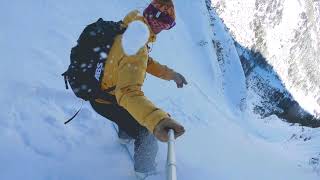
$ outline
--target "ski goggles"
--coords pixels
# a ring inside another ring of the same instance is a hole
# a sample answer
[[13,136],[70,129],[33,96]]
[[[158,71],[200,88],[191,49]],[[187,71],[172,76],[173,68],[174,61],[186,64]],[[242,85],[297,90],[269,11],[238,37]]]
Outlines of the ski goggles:
[[152,18],[156,19],[156,20],[169,25],[167,29],[165,30],[168,30],[174,27],[176,24],[175,20],[172,17],[165,13],[160,11],[155,7],[151,4],[144,10],[143,15],[145,16],[143,17]]

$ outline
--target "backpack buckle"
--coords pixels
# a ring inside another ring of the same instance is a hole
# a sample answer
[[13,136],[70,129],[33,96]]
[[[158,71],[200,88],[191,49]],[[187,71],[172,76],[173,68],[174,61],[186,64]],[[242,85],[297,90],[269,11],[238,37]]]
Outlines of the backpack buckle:
[[67,79],[68,75],[67,73],[68,71],[65,72],[61,75],[64,77],[65,85],[66,89],[69,89],[68,84],[68,77]]

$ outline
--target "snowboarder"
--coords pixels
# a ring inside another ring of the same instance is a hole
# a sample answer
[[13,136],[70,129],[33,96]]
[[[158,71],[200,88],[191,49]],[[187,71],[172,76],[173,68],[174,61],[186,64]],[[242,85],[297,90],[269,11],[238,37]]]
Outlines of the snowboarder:
[[109,93],[116,97],[116,103],[109,102],[101,99],[97,99],[90,102],[94,110],[101,115],[117,124],[119,128],[118,138],[124,143],[131,139],[135,139],[134,146],[134,169],[137,176],[143,178],[154,173],[156,169],[155,159],[158,149],[157,139],[163,142],[168,141],[168,129],[173,129],[175,132],[175,137],[181,136],[185,131],[184,127],[171,118],[169,114],[158,108],[150,101],[145,96],[141,89],[144,81],[146,72],[165,80],[174,80],[178,88],[181,88],[188,83],[183,76],[166,66],[160,64],[148,55],[150,49],[148,44],[155,42],[157,34],[164,30],[170,30],[175,24],[175,12],[172,0],[153,0],[149,6],[144,11],[142,16],[137,10],[131,12],[122,20],[127,29],[125,33],[116,37],[107,58],[101,85],[102,90],[106,90],[112,87],[116,88]]

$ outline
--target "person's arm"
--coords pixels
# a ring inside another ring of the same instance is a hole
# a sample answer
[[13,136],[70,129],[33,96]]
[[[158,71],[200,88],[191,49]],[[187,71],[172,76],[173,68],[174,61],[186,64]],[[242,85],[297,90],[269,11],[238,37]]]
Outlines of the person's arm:
[[173,80],[176,73],[175,71],[164,65],[162,65],[153,59],[154,58],[149,57],[148,60],[147,72],[159,78],[166,80]]
[[176,72],[168,67],[164,65],[162,65],[153,59],[154,58],[149,57],[148,62],[147,72],[159,78],[166,80],[174,80],[177,85],[178,88],[182,88],[183,86],[188,84],[184,76],[179,73]]
[[116,98],[119,105],[123,107],[142,125],[146,127],[149,131],[153,133],[156,125],[162,120],[169,117],[167,113],[162,110],[158,108],[150,101],[145,97],[143,91],[142,93],[141,87],[143,84],[146,72],[147,67],[147,63],[148,57],[143,54],[147,54],[146,48],[142,48],[136,55],[123,57],[119,64],[118,75],[118,79],[115,92]]

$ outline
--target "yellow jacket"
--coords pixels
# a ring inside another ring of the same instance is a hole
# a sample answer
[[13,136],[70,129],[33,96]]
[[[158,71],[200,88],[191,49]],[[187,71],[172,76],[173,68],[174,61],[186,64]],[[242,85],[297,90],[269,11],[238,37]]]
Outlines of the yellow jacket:
[[[108,55],[104,71],[104,75],[101,86],[103,90],[105,90],[116,85],[116,89],[109,93],[116,96],[118,104],[126,109],[139,123],[147,128],[151,132],[153,132],[154,128],[163,118],[168,117],[168,114],[155,106],[152,102],[147,99],[141,89],[147,72],[162,79],[168,80],[172,80],[175,73],[174,71],[166,66],[160,64],[148,56],[148,49],[146,45],[138,51],[135,55],[129,56],[126,55],[122,47],[122,35],[118,35],[115,39],[115,41]],[[149,26],[145,21],[142,15],[140,15],[139,11],[132,11],[124,18],[123,22],[125,26],[134,21],[140,21],[144,23],[149,27],[150,35],[148,43],[153,43],[156,39],[156,35],[151,30]],[[107,103],[101,100],[97,99],[96,102]]]

